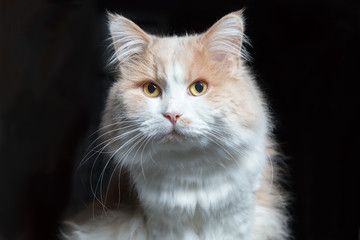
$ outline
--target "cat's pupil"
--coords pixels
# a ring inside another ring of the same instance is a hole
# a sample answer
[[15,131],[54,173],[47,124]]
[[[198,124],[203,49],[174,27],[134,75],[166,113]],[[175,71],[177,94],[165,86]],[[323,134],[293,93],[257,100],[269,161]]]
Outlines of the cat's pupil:
[[149,84],[148,86],[148,90],[150,93],[154,93],[154,92],[156,89],[156,85],[152,84]]
[[203,91],[204,87],[203,83],[202,82],[198,82],[196,83],[195,84],[195,88],[197,92],[201,93]]

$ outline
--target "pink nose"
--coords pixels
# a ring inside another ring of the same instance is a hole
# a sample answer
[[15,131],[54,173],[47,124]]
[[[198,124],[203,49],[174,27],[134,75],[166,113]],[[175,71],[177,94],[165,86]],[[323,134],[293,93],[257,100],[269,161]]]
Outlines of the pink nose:
[[181,114],[175,113],[165,113],[167,114],[163,114],[165,118],[169,119],[169,121],[174,125],[177,121],[179,117],[180,119]]

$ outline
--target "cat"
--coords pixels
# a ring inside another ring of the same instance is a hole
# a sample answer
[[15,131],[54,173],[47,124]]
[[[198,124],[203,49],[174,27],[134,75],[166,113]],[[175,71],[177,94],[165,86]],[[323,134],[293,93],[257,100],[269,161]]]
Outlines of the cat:
[[158,240],[162,239],[203,240],[280,240],[287,239],[289,235],[285,210],[286,199],[278,187],[274,163],[277,154],[271,135],[272,125],[264,98],[247,64],[247,55],[243,46],[245,41],[243,11],[227,14],[202,34],[166,37],[159,37],[148,34],[126,17],[109,13],[109,29],[115,54],[111,61],[119,70],[108,97],[102,121],[102,134],[114,168],[127,170],[137,198],[136,203],[123,206],[94,216],[87,211],[75,220],[67,222],[68,229],[64,234],[63,239],[109,239]]

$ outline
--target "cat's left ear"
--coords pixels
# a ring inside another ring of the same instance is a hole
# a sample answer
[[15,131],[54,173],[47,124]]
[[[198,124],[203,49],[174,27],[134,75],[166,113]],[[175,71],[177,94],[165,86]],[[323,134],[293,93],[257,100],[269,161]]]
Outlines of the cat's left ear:
[[246,59],[242,47],[244,39],[244,28],[243,11],[242,10],[235,12],[233,12],[223,17],[212,26],[208,31],[204,33],[201,40],[203,43],[212,60],[219,61],[227,61],[229,58],[234,59],[239,59],[242,57]]
[[134,23],[128,19],[122,16],[108,13],[109,25],[110,35],[111,33],[112,44],[115,50],[115,54],[111,62],[112,64],[118,60],[121,64],[130,62],[144,53],[148,45],[152,38],[146,33],[138,26]]

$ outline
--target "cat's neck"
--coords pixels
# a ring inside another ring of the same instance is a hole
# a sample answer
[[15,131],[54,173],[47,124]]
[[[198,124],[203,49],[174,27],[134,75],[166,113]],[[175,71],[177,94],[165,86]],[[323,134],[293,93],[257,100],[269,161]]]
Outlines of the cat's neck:
[[[204,152],[199,155],[191,153],[176,155],[170,152],[155,155],[153,164],[163,162],[162,166],[139,166],[132,174],[141,204],[147,220],[149,239],[242,239],[251,231],[255,202],[255,193],[260,177],[265,156],[264,151],[257,149],[239,157],[233,161],[221,159],[212,152]],[[179,159],[178,156],[190,157],[186,159]]]
[[223,206],[237,202],[245,196],[254,193],[261,171],[262,162],[265,160],[265,154],[261,148],[237,157],[237,159],[221,159],[222,156],[210,151],[199,154],[190,152],[182,154],[176,154],[172,152],[163,152],[153,156],[153,161],[146,161],[149,165],[139,166],[133,170],[132,177],[138,193],[140,201],[145,208],[148,209],[172,212],[176,209],[190,214],[195,212],[197,207],[207,212],[215,212]]

